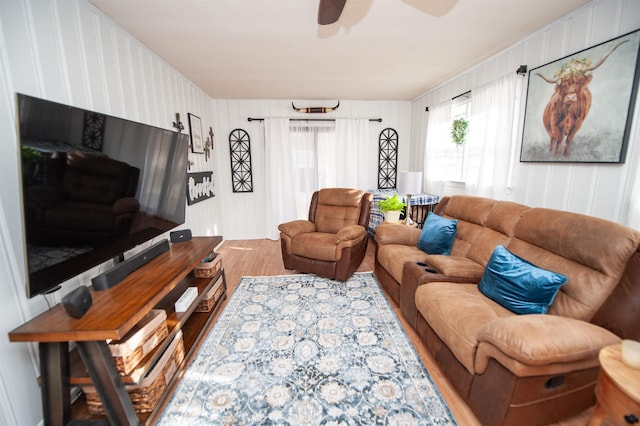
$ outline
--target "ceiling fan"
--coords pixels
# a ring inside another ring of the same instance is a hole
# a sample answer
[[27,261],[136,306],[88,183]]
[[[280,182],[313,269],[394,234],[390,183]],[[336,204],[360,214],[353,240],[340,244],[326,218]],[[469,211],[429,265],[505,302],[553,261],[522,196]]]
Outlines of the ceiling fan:
[[[460,0],[401,0],[406,4],[424,13],[437,17],[446,15],[456,4]],[[319,0],[318,21],[318,25],[329,25],[337,22],[345,6],[346,0]]]
[[319,4],[318,15],[318,25],[327,25],[335,23],[339,18],[345,5],[346,0],[320,0]]

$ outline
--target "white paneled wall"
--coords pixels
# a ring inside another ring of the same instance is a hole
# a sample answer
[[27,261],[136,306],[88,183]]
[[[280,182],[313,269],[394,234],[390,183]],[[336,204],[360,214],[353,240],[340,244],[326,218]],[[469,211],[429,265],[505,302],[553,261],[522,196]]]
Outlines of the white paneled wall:
[[[193,172],[213,170],[217,197],[188,207],[186,225],[197,235],[224,235],[225,239],[262,238],[267,234],[263,218],[266,197],[265,180],[263,123],[246,121],[248,117],[310,117],[293,111],[290,100],[214,100],[95,8],[86,0],[0,0],[0,203],[0,230],[2,238],[0,249],[0,293],[0,332],[6,337],[0,341],[0,424],[36,425],[41,421],[36,346],[7,342],[6,333],[48,307],[44,297],[26,300],[22,226],[18,185],[19,147],[14,93],[18,92],[170,129],[178,112],[188,132],[188,112],[198,115],[202,120],[204,135],[211,126],[215,133],[213,154],[207,162],[201,154],[190,154]],[[469,90],[526,64],[533,68],[640,27],[640,2],[636,0],[605,0],[593,2],[480,64],[412,102],[342,101],[339,110],[321,117],[352,117],[383,118],[383,123],[371,123],[371,149],[377,152],[379,132],[390,126],[399,133],[398,170],[422,170],[427,116],[425,108]],[[637,108],[626,165],[516,164],[513,191],[503,197],[532,205],[566,209],[622,221],[633,175],[638,167],[640,131],[637,116]],[[254,192],[250,193],[232,193],[228,135],[235,128],[245,129],[251,137]],[[103,265],[66,283],[63,293],[83,284],[109,265]],[[335,101],[294,100],[297,106],[329,106]],[[49,296],[49,303],[58,303],[61,295]]]
[[[266,197],[265,183],[263,127],[261,122],[248,123],[247,117],[308,117],[292,111],[291,100],[257,101],[214,100],[85,0],[20,0],[0,2],[0,163],[2,167],[0,193],[0,229],[2,236],[0,263],[3,279],[0,283],[0,333],[4,334],[46,309],[48,304],[58,303],[63,294],[81,285],[89,285],[91,277],[110,267],[109,262],[67,282],[62,291],[50,296],[26,300],[22,226],[18,185],[19,138],[17,133],[16,92],[31,95],[173,130],[172,125],[177,112],[188,132],[188,112],[201,117],[204,135],[212,127],[215,133],[213,154],[207,162],[204,155],[189,153],[193,172],[213,170],[216,197],[188,207],[185,227],[191,228],[194,235],[223,235],[225,239],[262,238],[266,235],[263,213]],[[42,420],[39,400],[37,346],[30,344],[9,343],[6,337],[0,340],[0,424],[35,425]],[[400,139],[399,166],[403,170],[408,165],[410,133],[410,102],[364,102],[343,100],[333,117],[382,117],[383,123],[371,123],[371,149],[377,150],[377,137],[383,128],[392,127],[398,131]],[[233,194],[231,186],[228,134],[235,128],[244,128],[251,135],[254,193]],[[297,106],[310,106],[312,101],[298,100]]]
[[[370,122],[371,149],[377,152],[379,135],[382,130],[389,127],[394,128],[399,134],[399,159],[398,170],[406,170],[409,165],[410,125],[411,102],[341,101],[338,109],[332,113],[317,115],[296,113],[291,106],[291,100],[214,100],[215,144],[216,157],[219,171],[218,178],[218,192],[224,203],[222,218],[224,225],[224,235],[226,239],[243,239],[264,238],[266,234],[264,219],[265,200],[268,195],[265,189],[264,142],[263,123],[258,121],[248,122],[247,117],[261,118],[272,117],[305,118],[311,117],[328,118],[382,118],[382,123]],[[232,193],[228,134],[237,127],[244,130],[250,135],[254,190],[253,193]],[[316,101],[294,100],[296,107],[315,106],[334,106],[336,101],[320,102]]]
[[[592,2],[521,41],[415,100],[412,104],[412,142],[419,145],[411,147],[413,165],[413,153],[423,156],[427,117],[425,106],[435,105],[515,70],[523,63],[531,69],[640,28],[640,2],[636,0],[607,0]],[[630,191],[638,165],[640,136],[639,121],[640,107],[636,105],[626,162],[621,165],[604,164],[598,165],[582,164],[516,163],[513,189],[501,197],[533,206],[541,206],[578,212],[625,223]],[[526,93],[525,83],[519,121],[518,147],[520,145]]]
[[[213,124],[211,98],[85,0],[2,0],[0,4],[0,172],[0,231],[3,237],[0,252],[0,333],[4,336],[0,342],[0,425],[35,425],[42,421],[39,392],[36,380],[38,374],[37,346],[31,344],[9,343],[6,333],[47,308],[47,301],[41,296],[30,300],[26,299],[22,228],[18,184],[19,142],[17,132],[16,93],[22,93],[84,108],[172,130],[172,124],[178,111],[188,132],[187,112],[194,113],[202,119],[203,131]],[[190,227],[195,235],[222,233],[217,197],[188,207],[185,227]],[[47,297],[50,304],[58,303],[61,295],[82,284],[88,285],[91,277],[111,266],[107,263],[66,283],[62,291]],[[195,164],[190,171],[214,170],[216,152],[207,163],[202,154],[189,154]]]

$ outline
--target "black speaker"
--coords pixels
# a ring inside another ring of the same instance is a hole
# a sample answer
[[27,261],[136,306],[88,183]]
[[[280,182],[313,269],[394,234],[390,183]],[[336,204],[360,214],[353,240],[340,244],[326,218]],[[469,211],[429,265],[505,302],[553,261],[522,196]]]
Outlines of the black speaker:
[[132,257],[117,264],[110,270],[92,278],[92,288],[97,291],[107,290],[124,280],[128,275],[154,258],[170,249],[168,241],[164,239]]
[[69,315],[75,318],[81,318],[92,305],[92,296],[87,286],[82,286],[67,294],[62,299],[62,304]]
[[174,231],[170,233],[170,239],[172,243],[177,243],[191,240],[192,238],[192,234],[190,229],[188,229],[184,230]]

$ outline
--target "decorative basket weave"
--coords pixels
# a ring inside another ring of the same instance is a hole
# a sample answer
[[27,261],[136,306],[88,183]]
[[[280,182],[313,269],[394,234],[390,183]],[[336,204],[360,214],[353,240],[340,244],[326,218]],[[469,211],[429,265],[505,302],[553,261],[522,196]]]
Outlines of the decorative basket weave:
[[222,266],[222,256],[219,254],[215,254],[215,257],[211,261],[207,262],[202,262],[194,269],[194,273],[195,277],[200,278],[212,278],[221,270]]
[[[153,411],[178,368],[183,361],[185,356],[185,351],[181,331],[179,331],[156,364],[148,374],[137,385],[126,385],[125,387],[131,399],[137,413],[144,413]],[[83,386],[83,390],[85,394],[88,410],[95,415],[106,415],[105,410],[94,386]]]
[[223,295],[225,290],[223,284],[223,280],[221,276],[200,301],[195,310],[197,312],[210,312],[220,299]]
[[143,358],[147,355],[162,341],[168,336],[168,329],[166,323],[166,312],[161,309],[154,309],[149,312],[125,337],[119,340],[109,342],[109,346],[111,353],[115,360],[117,368],[121,375],[127,375],[131,373]]

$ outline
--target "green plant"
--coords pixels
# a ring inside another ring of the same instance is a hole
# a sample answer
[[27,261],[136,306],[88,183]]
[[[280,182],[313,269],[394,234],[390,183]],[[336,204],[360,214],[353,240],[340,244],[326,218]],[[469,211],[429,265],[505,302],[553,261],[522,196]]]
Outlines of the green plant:
[[387,196],[386,199],[378,201],[377,205],[383,213],[389,211],[400,211],[404,208],[406,204],[401,201],[397,194],[391,196]]
[[453,121],[451,131],[452,142],[458,146],[462,146],[466,141],[466,137],[468,130],[469,122],[464,118],[458,118]]
[[28,164],[31,163],[36,163],[41,157],[41,153],[35,149],[31,147],[27,146],[21,146],[21,157],[24,162]]

